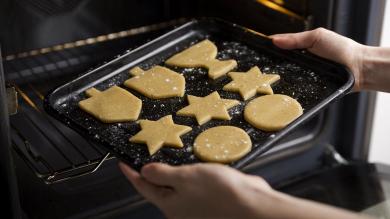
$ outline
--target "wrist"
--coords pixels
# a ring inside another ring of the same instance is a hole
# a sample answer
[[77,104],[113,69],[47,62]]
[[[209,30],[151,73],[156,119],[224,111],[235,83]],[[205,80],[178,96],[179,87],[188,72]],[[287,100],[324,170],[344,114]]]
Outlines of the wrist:
[[275,190],[271,189],[266,190],[262,189],[251,191],[251,195],[250,199],[246,200],[246,213],[245,218],[265,218],[269,219],[278,218],[286,218],[287,212],[285,212],[286,207],[289,201],[288,196]]
[[362,76],[362,89],[368,90],[372,90],[389,92],[390,90],[388,84],[390,80],[390,75],[389,71],[390,67],[390,48],[373,47],[369,46],[364,46],[364,49],[362,53],[362,68],[361,72]]
[[373,68],[375,60],[375,52],[373,47],[365,46],[364,45],[362,50],[361,67],[361,89],[364,90],[369,90],[373,83]]
[[268,193],[264,193],[262,198],[258,198],[257,204],[256,215],[247,218],[258,218],[277,219],[281,218],[300,219],[307,219],[316,218],[320,219],[331,218],[356,219],[369,219],[369,217],[363,215],[359,215],[342,209],[333,207],[318,203],[309,201],[291,196],[274,190],[273,190]]
[[355,91],[359,91],[365,89],[366,80],[364,70],[364,65],[365,55],[367,51],[367,46],[354,42],[354,44],[349,50],[349,57],[347,62],[348,64],[346,65],[352,72],[354,76],[355,82],[354,89]]

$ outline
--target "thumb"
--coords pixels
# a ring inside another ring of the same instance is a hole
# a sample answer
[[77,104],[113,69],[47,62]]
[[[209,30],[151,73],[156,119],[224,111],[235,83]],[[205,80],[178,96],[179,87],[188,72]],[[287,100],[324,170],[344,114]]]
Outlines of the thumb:
[[308,31],[297,33],[278,34],[269,36],[271,37],[274,44],[275,45],[283,49],[306,49],[311,48],[315,44],[318,39],[318,33],[319,31],[314,30],[312,31]]
[[166,186],[174,188],[177,184],[180,179],[180,177],[177,171],[178,167],[174,167],[166,164],[160,163],[152,163],[145,165],[141,170],[141,175],[147,180],[152,183],[156,185],[162,186]]
[[125,164],[121,162],[119,164],[120,169],[127,178],[138,192],[148,200],[153,203],[157,205],[160,205],[166,197],[167,197],[172,193],[171,189],[170,189],[163,187],[157,186],[141,177],[138,173]]

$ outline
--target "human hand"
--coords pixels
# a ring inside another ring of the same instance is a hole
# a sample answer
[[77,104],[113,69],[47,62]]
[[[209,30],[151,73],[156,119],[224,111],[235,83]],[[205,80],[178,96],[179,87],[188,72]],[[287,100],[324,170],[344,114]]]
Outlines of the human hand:
[[245,174],[226,166],[219,164],[198,164],[178,166],[171,166],[160,163],[155,163],[149,164],[143,167],[140,174],[129,167],[125,164],[119,163],[120,168],[124,174],[133,185],[137,191],[149,201],[154,204],[169,218],[209,218],[216,219],[243,218],[248,219],[255,218],[274,219],[278,218],[293,219],[310,219],[315,218],[322,219],[329,218],[352,219],[367,219],[368,217],[332,207],[283,194],[272,189],[262,178]]
[[149,164],[143,167],[140,174],[121,162],[120,168],[124,174],[133,185],[135,189],[149,201],[158,207],[169,218],[260,218],[258,217],[270,218],[266,214],[262,215],[258,212],[265,212],[265,208],[271,209],[276,208],[275,203],[270,200],[274,191],[271,188],[262,178],[245,174],[226,166],[218,164],[198,164],[178,166],[171,166],[160,163],[155,163]]
[[322,28],[316,28],[318,29],[298,33],[278,34],[270,36],[272,39],[274,44],[279,47],[285,49],[306,49],[314,54],[324,58],[329,59],[346,66],[351,70],[355,78],[354,90],[358,91],[362,89],[364,84],[363,65],[364,48],[365,46],[329,30]]

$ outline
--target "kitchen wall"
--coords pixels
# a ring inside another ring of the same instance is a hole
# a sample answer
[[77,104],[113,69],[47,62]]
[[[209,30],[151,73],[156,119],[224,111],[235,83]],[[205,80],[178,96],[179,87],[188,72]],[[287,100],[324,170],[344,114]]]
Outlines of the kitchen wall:
[[[390,165],[390,94],[386,93],[378,92],[377,95],[376,105],[372,132],[371,139],[369,157],[370,162],[378,162],[385,163]],[[385,16],[383,26],[383,30],[381,40],[381,46],[390,47],[390,2],[387,1],[385,12]],[[390,56],[386,58],[390,61]],[[390,70],[388,73],[390,74]]]

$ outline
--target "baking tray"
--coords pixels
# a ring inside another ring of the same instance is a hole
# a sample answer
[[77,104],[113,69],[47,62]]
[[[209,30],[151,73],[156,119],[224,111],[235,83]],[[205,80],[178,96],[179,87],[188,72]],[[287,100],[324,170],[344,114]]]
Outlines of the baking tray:
[[[289,51],[276,48],[270,39],[263,35],[246,28],[217,19],[202,19],[192,21],[172,31],[85,74],[54,90],[46,96],[44,105],[47,112],[84,136],[94,141],[134,168],[139,169],[145,164],[151,162],[163,162],[175,165],[200,162],[193,154],[192,145],[196,136],[208,128],[221,125],[229,125],[236,126],[246,131],[252,140],[253,146],[251,152],[241,159],[230,164],[233,168],[240,168],[261,154],[273,147],[275,143],[298,126],[326,107],[329,103],[342,96],[352,88],[354,81],[353,77],[345,67],[327,60],[315,56],[304,51]],[[243,102],[238,93],[222,91],[222,87],[230,82],[230,78],[226,76],[213,80],[208,78],[206,69],[200,68],[186,68],[168,67],[177,72],[182,73],[186,81],[186,95],[205,96],[214,91],[218,91],[222,98],[236,99],[241,101],[240,105],[230,109],[229,112],[232,117],[230,121],[213,120],[199,127],[193,117],[176,116],[175,112],[187,105],[186,96],[159,100],[151,100],[134,91],[127,88],[121,84],[130,77],[128,72],[132,67],[139,66],[144,69],[148,69],[157,64],[163,66],[166,59],[188,47],[206,38],[214,42],[218,48],[218,59],[236,59],[239,66],[233,71],[246,71],[256,65],[265,73],[278,73],[282,78],[273,86],[274,94],[286,94],[298,100],[304,109],[304,114],[281,131],[273,132],[265,132],[254,128],[245,121],[242,113],[245,105],[252,99]],[[148,152],[146,145],[131,143],[127,140],[141,129],[136,122],[108,124],[102,123],[78,108],[77,103],[86,98],[84,91],[91,87],[104,90],[114,85],[118,85],[134,94],[144,102],[139,119],[156,120],[166,115],[172,114],[175,123],[191,126],[193,130],[181,137],[185,148],[179,149],[164,147],[151,157]]]

